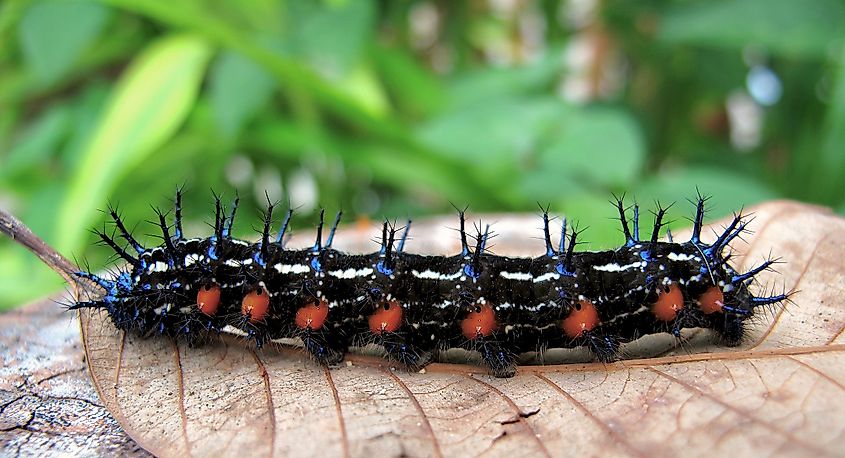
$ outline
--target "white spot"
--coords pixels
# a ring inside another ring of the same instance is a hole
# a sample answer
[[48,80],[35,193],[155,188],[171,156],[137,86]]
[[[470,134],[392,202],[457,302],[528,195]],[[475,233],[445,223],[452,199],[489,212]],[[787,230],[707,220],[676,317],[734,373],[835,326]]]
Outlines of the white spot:
[[529,273],[517,272],[513,272],[501,271],[500,276],[506,279],[513,280],[524,281],[528,281],[532,280],[533,276]]
[[552,272],[550,272],[542,275],[533,279],[534,284],[535,283],[539,283],[544,282],[550,280],[556,280],[560,279],[560,274]]
[[274,265],[275,270],[282,274],[288,274],[292,273],[297,274],[306,273],[310,271],[310,267],[304,264],[283,264],[279,263],[279,264]]
[[672,252],[667,255],[667,259],[674,261],[686,261],[690,260],[695,259],[695,256],[682,253],[676,253]]
[[168,266],[165,262],[157,261],[147,269],[151,272],[165,272],[168,270]]
[[421,272],[414,270],[412,270],[412,275],[417,278],[426,279],[439,279],[441,275],[441,274],[438,273],[430,270],[428,270]]
[[190,254],[186,256],[185,255],[184,264],[186,266],[190,266],[199,261],[200,259],[200,255],[196,254]]
[[247,336],[246,332],[234,327],[235,326],[227,325],[221,330],[225,333],[232,334],[240,336]]
[[153,310],[156,315],[161,315],[164,313],[168,312],[172,309],[173,305],[172,303],[167,303],[163,305],[158,307]]
[[523,306],[522,309],[528,311],[535,312],[543,308],[547,305],[544,301],[540,303],[533,305],[531,305]]
[[594,266],[593,269],[598,271],[613,272],[619,272],[638,268],[643,267],[647,264],[643,261],[644,262],[635,262],[631,264],[620,266],[619,264],[613,263],[598,266]]

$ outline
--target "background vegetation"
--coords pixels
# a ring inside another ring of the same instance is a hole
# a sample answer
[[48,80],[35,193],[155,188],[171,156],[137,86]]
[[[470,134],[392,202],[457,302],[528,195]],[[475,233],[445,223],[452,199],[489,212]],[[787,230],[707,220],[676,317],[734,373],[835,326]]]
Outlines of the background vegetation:
[[[845,3],[835,0],[642,0],[484,1],[266,0],[228,1],[174,0],[32,1],[6,0],[0,4],[0,206],[12,211],[66,255],[88,259],[96,270],[107,263],[107,250],[93,246],[89,228],[103,224],[106,202],[118,202],[129,223],[150,219],[149,205],[166,206],[175,186],[187,183],[186,212],[192,234],[204,234],[211,201],[210,190],[241,193],[246,216],[237,229],[243,236],[253,231],[248,222],[264,204],[264,191],[299,208],[297,225],[313,224],[318,205],[376,218],[449,212],[449,201],[480,211],[535,211],[538,200],[591,226],[587,234],[593,248],[619,242],[608,200],[611,192],[627,192],[643,202],[684,200],[699,189],[714,196],[714,217],[767,198],[789,197],[845,209],[842,181],[845,176],[845,50],[842,46]],[[20,248],[0,239],[0,309],[61,288],[61,281]],[[677,225],[685,225],[686,205],[674,211]]]

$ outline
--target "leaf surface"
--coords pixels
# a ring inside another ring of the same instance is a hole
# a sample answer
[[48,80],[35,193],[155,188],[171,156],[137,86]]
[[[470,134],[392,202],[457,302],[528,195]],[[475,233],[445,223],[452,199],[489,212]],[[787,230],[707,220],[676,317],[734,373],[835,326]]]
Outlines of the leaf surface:
[[88,226],[101,202],[97,196],[106,195],[122,176],[168,140],[186,118],[198,93],[212,49],[204,40],[190,35],[171,35],[153,41],[131,64],[121,77],[111,94],[103,113],[83,150],[68,190],[63,197],[63,204],[56,218],[56,227],[64,228],[57,233],[56,248],[60,251],[72,251],[81,245],[85,232],[83,228]]
[[[247,450],[254,456],[459,456],[489,454],[496,456],[701,456],[836,456],[845,451],[845,356],[845,293],[841,247],[845,245],[845,221],[820,208],[789,202],[772,202],[756,208],[752,235],[734,245],[740,268],[748,268],[772,253],[787,262],[761,278],[762,287],[796,289],[793,303],[764,316],[752,325],[748,340],[737,349],[713,345],[708,331],[690,330],[679,347],[666,336],[651,336],[627,346],[630,359],[611,364],[581,363],[522,367],[514,379],[492,379],[481,366],[436,363],[421,373],[409,373],[373,356],[351,355],[342,367],[327,369],[314,364],[298,348],[284,347],[254,351],[232,338],[197,349],[163,339],[142,339],[116,331],[105,314],[82,314],[81,324],[91,375],[105,405],[134,439],[157,456],[236,456]],[[487,216],[499,234],[494,249],[499,254],[538,254],[539,242],[525,231],[539,226],[535,216]],[[413,245],[424,252],[449,253],[456,250],[451,218],[415,225]],[[370,232],[349,230],[338,236],[343,249],[355,252],[371,251]]]

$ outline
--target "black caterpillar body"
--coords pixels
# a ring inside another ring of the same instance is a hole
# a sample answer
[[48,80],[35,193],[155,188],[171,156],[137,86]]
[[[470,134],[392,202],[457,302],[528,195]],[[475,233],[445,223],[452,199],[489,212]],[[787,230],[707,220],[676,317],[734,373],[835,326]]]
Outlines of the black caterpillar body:
[[562,225],[559,248],[552,245],[548,212],[543,213],[546,254],[533,258],[499,257],[485,250],[490,232],[477,229],[475,236],[467,236],[463,211],[459,212],[462,252],[454,256],[425,256],[403,252],[410,224],[402,229],[384,223],[379,252],[363,255],[347,254],[331,248],[340,213],[323,244],[323,213],[313,248],[288,250],[283,241],[292,214],[289,210],[277,236],[271,238],[272,204],[266,212],[261,240],[252,244],[230,237],[237,201],[228,216],[217,197],[213,237],[185,240],[181,229],[181,190],[177,194],[173,227],[157,212],[164,244],[147,249],[134,239],[114,210],[110,210],[119,236],[127,242],[125,247],[103,230],[98,236],[129,264],[111,280],[85,271],[76,274],[99,284],[107,293],[97,300],[73,303],[70,309],[89,308],[106,310],[117,328],[144,336],[163,335],[186,339],[192,346],[231,326],[260,346],[270,340],[299,337],[311,355],[324,365],[340,362],[350,345],[373,342],[382,346],[390,358],[414,370],[425,366],[439,349],[460,347],[479,352],[495,376],[510,377],[516,372],[516,354],[546,348],[587,346],[601,362],[618,359],[620,344],[648,334],[667,332],[679,336],[682,328],[700,327],[714,330],[726,345],[738,345],[744,334],[746,322],[763,306],[788,300],[788,293],[756,298],[748,289],[754,276],[776,262],[771,259],[745,273],[738,273],[723,254],[729,242],[744,232],[748,221],[739,213],[711,245],[700,240],[706,198],[697,198],[692,239],[684,243],[658,241],[666,209],[658,206],[650,238],[640,240],[637,207],[630,228],[622,198],[616,200],[626,244],[612,251],[574,252],[580,232]]

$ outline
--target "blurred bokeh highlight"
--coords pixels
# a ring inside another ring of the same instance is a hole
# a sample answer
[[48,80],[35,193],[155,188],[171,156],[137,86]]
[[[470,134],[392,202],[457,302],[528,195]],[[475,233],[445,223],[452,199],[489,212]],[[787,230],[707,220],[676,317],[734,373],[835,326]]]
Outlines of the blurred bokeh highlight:
[[[0,3],[0,207],[11,211],[67,256],[87,260],[96,271],[109,263],[109,250],[93,245],[92,227],[102,227],[107,217],[100,211],[113,202],[140,235],[150,233],[151,205],[168,208],[175,186],[186,184],[185,209],[189,235],[207,235],[213,189],[231,199],[236,189],[243,200],[238,235],[252,237],[266,196],[297,208],[295,223],[300,228],[314,224],[320,205],[332,211],[342,207],[349,218],[406,218],[451,211],[450,202],[478,212],[536,212],[538,202],[579,221],[592,248],[609,247],[622,241],[608,201],[612,192],[635,196],[644,207],[676,201],[673,226],[685,226],[695,188],[713,196],[711,218],[769,198],[794,198],[845,210],[845,47],[845,3],[837,0],[555,0],[392,1],[358,0],[178,0],[30,1],[8,0]],[[61,280],[8,240],[0,240],[0,310],[61,289]]]

